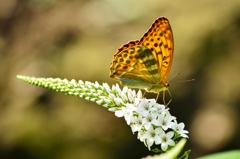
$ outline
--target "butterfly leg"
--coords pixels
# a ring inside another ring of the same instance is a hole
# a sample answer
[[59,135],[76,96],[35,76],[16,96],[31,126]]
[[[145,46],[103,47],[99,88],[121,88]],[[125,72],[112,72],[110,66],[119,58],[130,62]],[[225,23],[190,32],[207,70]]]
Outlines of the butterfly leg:
[[160,91],[157,95],[156,100],[155,98],[156,101],[156,103],[159,97]]
[[169,90],[167,90],[169,94],[170,98],[170,99],[167,104],[166,107],[168,107],[168,106],[172,100],[172,98],[171,94]]
[[[144,89],[143,97],[144,97],[147,91],[145,90]],[[141,90],[140,88],[139,90]]]
[[165,101],[165,91],[163,91],[163,102],[166,108],[168,106]]

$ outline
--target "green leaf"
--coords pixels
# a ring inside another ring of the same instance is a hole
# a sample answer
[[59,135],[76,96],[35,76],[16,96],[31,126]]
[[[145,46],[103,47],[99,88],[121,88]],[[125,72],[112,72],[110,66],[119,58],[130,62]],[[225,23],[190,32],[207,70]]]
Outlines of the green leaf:
[[188,159],[188,155],[190,154],[191,150],[187,150],[189,151],[185,151],[183,155],[177,159]]
[[240,150],[232,150],[230,151],[222,152],[209,155],[198,158],[196,159],[240,159]]
[[[149,156],[144,159],[177,159],[177,155],[178,157],[186,143],[187,140],[186,139],[182,139],[182,141],[181,139],[179,143],[178,141],[178,144],[169,151],[163,154],[153,156]],[[188,157],[188,153],[189,155],[190,151],[186,151],[183,156],[180,157],[183,159],[182,157],[185,157],[187,159]]]

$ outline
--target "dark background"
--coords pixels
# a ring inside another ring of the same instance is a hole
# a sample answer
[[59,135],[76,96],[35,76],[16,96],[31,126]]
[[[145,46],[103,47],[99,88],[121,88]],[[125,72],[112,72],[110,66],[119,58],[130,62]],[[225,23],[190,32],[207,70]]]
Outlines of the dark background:
[[[80,98],[67,96],[45,89],[33,86],[16,79],[17,74],[39,77],[56,77],[96,82],[106,82],[111,85],[118,83],[109,77],[109,67],[114,54],[119,47],[131,40],[140,39],[156,19],[161,16],[167,17],[171,24],[174,34],[175,43],[173,65],[170,73],[169,79],[177,72],[181,72],[172,82],[170,88],[173,100],[170,106],[170,112],[177,117],[178,121],[186,123],[186,128],[190,133],[188,142],[184,150],[192,149],[190,158],[194,158],[211,153],[227,150],[240,148],[239,126],[240,100],[240,4],[239,0],[224,1],[212,0],[193,1],[183,0],[179,1],[157,0],[29,0],[0,0],[0,153],[0,159],[22,159],[77,159],[81,158],[102,159],[137,159],[152,154],[137,138],[126,124],[123,118],[116,118],[113,113],[98,105]],[[181,83],[176,81],[191,79],[195,78],[196,82]],[[147,98],[155,98],[156,95],[148,93]]]

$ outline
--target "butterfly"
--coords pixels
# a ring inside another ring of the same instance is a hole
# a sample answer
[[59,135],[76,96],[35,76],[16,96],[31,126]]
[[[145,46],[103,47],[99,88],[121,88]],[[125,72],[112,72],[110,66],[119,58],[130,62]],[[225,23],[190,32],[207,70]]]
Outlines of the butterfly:
[[[168,87],[170,82],[166,79],[170,71],[172,63],[173,57],[173,33],[168,19],[164,17],[160,17],[155,21],[147,32],[143,36],[140,40],[131,41],[124,45],[119,48],[115,54],[112,62],[110,68],[110,77],[120,81],[121,84],[129,87],[134,88],[144,89],[148,92],[158,93],[157,98],[158,98],[159,93],[163,91],[163,101],[165,105],[165,91],[168,91],[171,97]],[[167,105],[172,101],[170,100]]]

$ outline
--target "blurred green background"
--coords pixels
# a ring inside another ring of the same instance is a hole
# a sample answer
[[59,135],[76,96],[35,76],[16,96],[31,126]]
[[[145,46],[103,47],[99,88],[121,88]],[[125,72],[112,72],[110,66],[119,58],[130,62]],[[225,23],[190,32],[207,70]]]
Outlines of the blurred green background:
[[[240,4],[239,0],[224,1],[212,0],[193,1],[185,0],[177,1],[159,0],[40,0],[0,0],[0,138],[0,159],[77,159],[81,158],[102,159],[137,159],[152,154],[137,138],[126,124],[123,118],[116,118],[113,113],[94,103],[75,97],[68,96],[45,89],[33,86],[16,79],[17,74],[39,77],[56,77],[96,82],[106,82],[111,85],[118,83],[109,77],[109,68],[114,54],[119,47],[131,40],[140,39],[157,17],[164,16],[168,18],[173,29],[175,43],[173,65],[169,77],[170,78],[177,72],[181,72],[173,81],[170,87],[173,100],[170,106],[172,115],[176,116],[179,122],[184,122],[190,133],[186,149],[192,149],[190,158],[194,158],[211,153],[227,150],[240,148],[240,119]],[[181,83],[176,81],[185,80],[195,78],[196,82]],[[154,94],[148,93],[147,98],[156,98]]]

